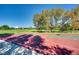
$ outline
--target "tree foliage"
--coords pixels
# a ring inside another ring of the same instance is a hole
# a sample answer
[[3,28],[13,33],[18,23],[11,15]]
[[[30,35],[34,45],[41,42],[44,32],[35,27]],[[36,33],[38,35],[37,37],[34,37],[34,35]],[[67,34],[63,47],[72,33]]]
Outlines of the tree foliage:
[[77,6],[77,7],[72,9],[68,11],[67,9],[67,11],[62,8],[55,8],[48,10],[43,10],[41,14],[35,14],[33,19],[35,27],[39,30],[44,30],[42,29],[52,31],[54,29],[58,27],[58,29],[59,27],[61,31],[64,31],[69,29],[70,28],[75,29],[73,30],[78,29],[79,29],[79,25],[78,27],[79,23],[79,6]]
[[0,29],[4,29],[3,30],[11,28],[7,25],[2,25],[1,27],[0,25]]

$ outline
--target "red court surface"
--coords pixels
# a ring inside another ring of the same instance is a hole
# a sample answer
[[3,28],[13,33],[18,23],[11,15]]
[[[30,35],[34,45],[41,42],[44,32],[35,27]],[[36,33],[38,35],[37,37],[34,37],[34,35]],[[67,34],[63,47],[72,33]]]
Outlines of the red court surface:
[[[26,48],[30,48],[36,51],[41,51],[41,53],[45,54],[45,55],[51,55],[53,53],[53,54],[59,54],[59,55],[62,55],[63,52],[62,53],[61,52],[59,52],[61,50],[61,51],[64,51],[64,53],[69,54],[69,53],[66,53],[66,50],[68,50],[69,52],[72,52],[72,53],[70,53],[71,55],[79,55],[79,40],[78,39],[77,40],[73,40],[73,39],[67,39],[67,38],[63,38],[61,37],[61,38],[48,38],[48,35],[60,35],[60,34],[40,34],[40,33],[38,33],[28,38],[25,37],[23,39],[27,39],[25,41],[22,42],[18,42],[20,40],[18,39],[20,35],[13,35],[9,37],[6,37],[6,38],[0,38],[0,40],[4,40],[8,42],[13,42],[14,44],[17,44]],[[66,36],[68,35],[68,36],[74,36],[74,35],[79,36],[79,34],[61,34],[61,35]],[[14,43],[13,40],[9,39],[9,38],[14,38],[15,37]],[[36,36],[39,36],[40,37],[40,39],[38,38],[35,39]],[[34,40],[38,40],[38,42],[34,41]],[[46,49],[43,49],[45,47]],[[40,39],[42,39],[42,41]],[[41,43],[43,41],[43,43]],[[24,44],[23,42],[25,42]],[[64,50],[61,49],[64,49]],[[27,41],[27,40],[29,40]],[[53,52],[51,53],[51,52]],[[38,40],[39,39],[39,40]],[[17,41],[17,42],[16,42]],[[64,50],[65,50],[65,51]],[[55,52],[56,51],[56,52]]]

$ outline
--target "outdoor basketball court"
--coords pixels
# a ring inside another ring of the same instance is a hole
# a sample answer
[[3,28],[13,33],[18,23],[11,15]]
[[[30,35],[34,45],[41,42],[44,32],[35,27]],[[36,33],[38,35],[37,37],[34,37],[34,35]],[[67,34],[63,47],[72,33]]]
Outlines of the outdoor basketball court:
[[[79,42],[79,34],[58,34],[60,33],[56,34],[54,34],[50,33],[52,34],[44,33],[31,33],[33,34],[28,34],[16,35],[12,34],[14,35],[4,35],[0,36],[0,40],[10,43],[10,45],[14,46],[13,47],[17,46],[21,47],[25,47],[23,48],[19,48],[22,49],[25,51],[24,49],[28,48],[26,49],[31,49],[32,52],[33,50],[38,52],[38,54],[51,55],[51,54],[54,55],[56,54],[57,56],[57,54],[62,55],[68,54],[66,55],[71,54],[75,54],[73,55],[79,54],[79,44],[78,46]],[[10,46],[11,50],[10,50],[11,52],[15,48],[11,48]],[[7,44],[5,45],[4,43],[4,48],[5,46],[6,48]],[[3,48],[3,47],[0,47],[0,49]],[[18,49],[17,53],[19,51]],[[24,53],[19,53],[22,54]],[[16,48],[15,49],[16,51]],[[62,51],[64,52],[61,52]]]

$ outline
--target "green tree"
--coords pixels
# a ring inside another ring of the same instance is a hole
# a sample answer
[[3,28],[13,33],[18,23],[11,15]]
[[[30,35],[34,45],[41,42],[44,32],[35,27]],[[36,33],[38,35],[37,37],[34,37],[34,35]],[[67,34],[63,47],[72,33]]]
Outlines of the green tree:
[[64,9],[60,8],[53,8],[55,9],[51,9],[50,12],[50,30],[52,31],[53,28],[51,27],[57,28],[58,27],[59,28],[58,20],[59,22],[61,20],[64,13]]
[[42,29],[41,22],[41,14],[35,14],[33,20],[34,25],[37,29],[38,30]]
[[5,29],[3,30],[8,29],[9,29],[11,28],[7,25],[3,25],[2,24],[1,29]]
[[49,30],[49,11],[47,10],[43,10],[42,13],[42,17],[41,15],[42,20],[41,20],[43,25],[42,25],[44,30]]
[[52,31],[54,29],[58,29],[58,28],[62,31],[63,31],[71,29],[76,30],[74,29],[79,29],[79,25],[78,27],[79,23],[79,6],[77,6],[77,7],[70,10],[65,11],[63,8],[55,8],[48,10],[43,10],[41,14],[35,14],[33,20],[35,27],[39,30],[48,30]]

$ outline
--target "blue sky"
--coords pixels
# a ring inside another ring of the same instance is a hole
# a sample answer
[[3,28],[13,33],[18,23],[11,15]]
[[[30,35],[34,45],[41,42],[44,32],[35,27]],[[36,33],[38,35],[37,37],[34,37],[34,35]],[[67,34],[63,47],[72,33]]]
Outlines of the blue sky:
[[22,27],[33,27],[33,20],[32,22],[33,18],[33,15],[37,13],[41,13],[42,11],[42,10],[46,9],[59,8],[65,8],[63,9],[67,10],[77,7],[75,6],[79,6],[75,4],[0,4],[0,25],[8,25],[12,27],[17,27],[15,26]]

